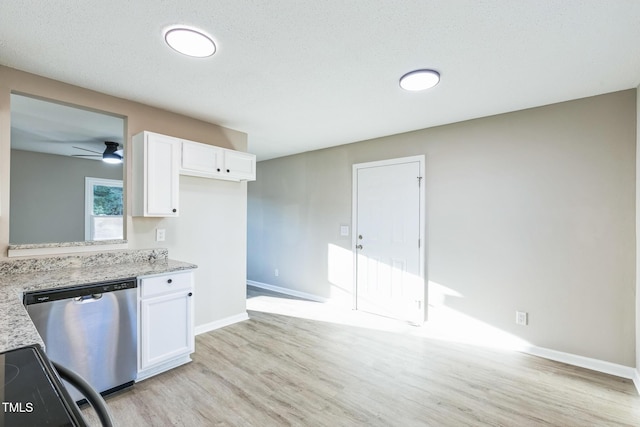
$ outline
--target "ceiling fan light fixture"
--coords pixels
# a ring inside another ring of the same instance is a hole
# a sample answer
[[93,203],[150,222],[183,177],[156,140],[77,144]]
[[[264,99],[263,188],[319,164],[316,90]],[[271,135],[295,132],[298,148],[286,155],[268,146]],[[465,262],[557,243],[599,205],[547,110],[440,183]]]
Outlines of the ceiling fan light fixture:
[[165,42],[174,50],[185,55],[193,57],[202,58],[212,56],[216,51],[216,46],[212,39],[200,30],[181,26],[173,26],[165,30],[164,35]]
[[117,153],[118,148],[119,144],[117,142],[105,141],[106,148],[102,156],[102,161],[104,162],[113,164],[122,163],[122,156]]
[[122,157],[115,153],[104,153],[103,156],[102,161],[106,163],[115,164],[122,163]]
[[429,89],[437,85],[440,80],[440,75],[437,71],[429,69],[418,69],[404,74],[400,79],[400,87],[405,90],[410,91],[420,91]]

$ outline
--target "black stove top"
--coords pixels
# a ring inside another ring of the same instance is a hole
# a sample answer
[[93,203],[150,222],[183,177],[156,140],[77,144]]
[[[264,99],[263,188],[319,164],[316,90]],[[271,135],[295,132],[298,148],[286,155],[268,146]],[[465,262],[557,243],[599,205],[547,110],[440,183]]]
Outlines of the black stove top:
[[44,354],[38,346],[28,346],[0,354],[0,375],[4,380],[4,384],[0,392],[1,403],[0,414],[0,426],[86,426],[85,421]]

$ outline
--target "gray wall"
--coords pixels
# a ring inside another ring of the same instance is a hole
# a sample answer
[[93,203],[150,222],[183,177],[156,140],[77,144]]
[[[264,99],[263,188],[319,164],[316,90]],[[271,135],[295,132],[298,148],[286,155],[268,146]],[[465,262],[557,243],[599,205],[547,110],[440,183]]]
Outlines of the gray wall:
[[[427,239],[426,257],[430,317],[443,308],[538,346],[635,367],[635,190],[636,90],[620,92],[408,133],[258,163],[258,181],[249,184],[248,279],[348,303],[352,301],[353,284],[350,275],[350,238],[339,237],[339,225],[351,223],[351,169],[355,163],[421,154],[426,154],[426,217]],[[529,326],[515,325],[515,310],[529,311]]]
[[72,158],[64,156],[16,150],[11,150],[11,199],[10,226],[10,243],[15,244],[85,241],[85,177],[92,177],[119,180],[123,179],[123,165],[113,165],[98,161]]

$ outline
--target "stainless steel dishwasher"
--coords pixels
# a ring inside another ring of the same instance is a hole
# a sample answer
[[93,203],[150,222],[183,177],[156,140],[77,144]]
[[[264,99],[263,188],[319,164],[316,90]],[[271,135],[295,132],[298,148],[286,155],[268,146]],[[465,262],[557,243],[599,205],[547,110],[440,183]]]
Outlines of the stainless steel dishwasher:
[[[117,281],[96,283],[80,286],[25,293],[24,302],[28,312],[45,344],[45,352],[50,360],[79,374],[96,390],[104,395],[117,391],[133,384],[137,371],[137,283],[135,278]],[[83,395],[65,382],[73,399],[79,401],[83,400]]]

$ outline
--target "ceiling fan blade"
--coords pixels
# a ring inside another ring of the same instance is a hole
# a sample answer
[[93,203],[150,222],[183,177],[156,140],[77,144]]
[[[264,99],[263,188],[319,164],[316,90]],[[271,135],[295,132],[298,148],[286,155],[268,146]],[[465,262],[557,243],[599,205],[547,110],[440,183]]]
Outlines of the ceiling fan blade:
[[98,154],[101,154],[101,152],[96,151],[87,149],[80,147],[74,146],[72,147],[80,150],[81,150],[90,152]]

